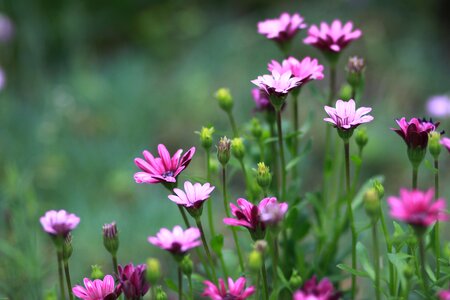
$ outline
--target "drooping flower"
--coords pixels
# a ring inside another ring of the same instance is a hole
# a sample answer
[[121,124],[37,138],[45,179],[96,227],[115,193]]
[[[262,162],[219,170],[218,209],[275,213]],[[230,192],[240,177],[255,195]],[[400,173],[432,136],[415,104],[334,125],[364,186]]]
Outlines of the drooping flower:
[[146,264],[141,264],[135,266],[131,263],[123,267],[118,265],[118,271],[119,287],[127,299],[140,299],[146,294],[150,287],[146,280]]
[[165,146],[162,144],[158,144],[158,152],[160,157],[154,157],[149,151],[145,150],[142,152],[145,159],[135,158],[135,164],[143,171],[135,173],[134,178],[137,183],[146,183],[150,184],[159,183],[175,183],[177,177],[189,164],[195,152],[195,147],[190,148],[182,157],[182,149],[179,149],[172,157]]
[[418,148],[425,149],[428,144],[429,133],[436,130],[440,123],[434,123],[431,121],[421,120],[417,118],[412,118],[408,123],[404,117],[399,120],[396,120],[397,124],[399,125],[400,129],[394,128],[390,128],[403,138],[408,147],[413,149]]
[[260,217],[261,221],[267,225],[271,225],[275,226],[280,223],[283,219],[288,209],[288,204],[284,202],[283,203],[279,203],[275,197],[271,197],[273,198],[269,198],[269,203],[262,208]]
[[103,280],[97,279],[93,281],[89,280],[88,278],[84,278],[84,287],[78,285],[72,288],[73,294],[80,299],[85,300],[113,300],[117,299],[120,295],[120,290],[115,288],[115,284],[114,279],[111,275],[106,275]]
[[440,141],[440,142],[449,152],[450,154],[450,138],[446,137],[442,137]]
[[205,287],[204,291],[202,296],[208,297],[213,300],[227,300],[231,299],[236,300],[244,300],[250,297],[255,291],[255,287],[251,286],[245,289],[246,279],[243,277],[238,278],[235,282],[229,276],[228,281],[228,290],[226,286],[223,279],[219,277],[219,285],[217,286],[213,283],[207,280],[204,281]]
[[450,300],[450,290],[443,290],[438,293],[439,300]]
[[426,104],[426,108],[430,116],[435,117],[450,117],[450,97],[446,95],[437,95],[429,98]]
[[336,104],[336,108],[325,106],[324,109],[330,117],[323,120],[332,124],[337,128],[344,131],[352,130],[361,124],[371,122],[374,118],[370,115],[366,115],[373,109],[369,107],[361,107],[357,109],[355,107],[355,102],[352,98],[347,102],[341,100],[337,100]]
[[340,292],[335,291],[334,287],[330,281],[326,278],[323,278],[318,284],[316,276],[314,276],[304,284],[302,288],[295,293],[292,300],[336,300],[340,298]]
[[292,56],[284,60],[283,60],[281,64],[276,60],[272,60],[268,65],[268,70],[271,72],[276,71],[281,74],[290,71],[294,77],[296,77],[300,80],[302,84],[306,83],[312,80],[322,80],[324,77],[323,71],[324,67],[318,63],[318,60],[307,57],[300,61]]
[[257,79],[250,81],[264,91],[270,96],[275,96],[281,98],[285,98],[290,91],[295,88],[301,84],[301,80],[296,77],[292,77],[292,72],[288,71],[280,74],[277,70],[273,70],[271,75],[266,75],[260,76],[259,75]]
[[184,206],[193,217],[201,215],[203,202],[207,200],[210,196],[215,187],[210,185],[210,183],[201,184],[197,183],[193,184],[187,180],[184,184],[184,191],[180,189],[176,188],[172,191],[177,195],[170,195],[167,197],[178,205]]
[[334,20],[330,26],[326,22],[321,22],[320,27],[313,25],[308,29],[308,36],[304,39],[304,43],[311,45],[323,51],[327,52],[338,53],[344,49],[350,42],[359,38],[362,34],[361,30],[357,29],[353,30],[353,23],[350,21],[344,24],[344,26],[340,20]]
[[68,213],[64,210],[60,210],[58,211],[54,210],[50,210],[45,213],[45,215],[40,218],[40,222],[45,232],[53,236],[60,236],[65,238],[72,230],[76,228],[80,221],[80,218],[74,214]]
[[160,229],[156,236],[152,236],[148,237],[148,242],[160,248],[168,251],[176,255],[182,255],[186,254],[189,249],[197,247],[201,244],[200,237],[200,230],[197,228],[189,228],[184,231],[180,226],[175,226],[172,232],[165,228]]
[[258,33],[264,35],[269,39],[274,40],[278,42],[283,42],[291,40],[298,32],[298,31],[307,27],[302,16],[300,14],[296,13],[291,16],[287,13],[282,13],[279,18],[273,19],[269,19],[258,23]]
[[447,220],[447,216],[444,211],[446,206],[445,200],[441,198],[434,202],[433,203],[434,191],[432,188],[425,192],[418,190],[409,190],[404,188],[400,190],[400,196],[399,198],[392,196],[387,199],[390,206],[390,215],[394,218],[414,226],[421,227],[426,227],[432,225],[434,222],[442,220],[442,221]]

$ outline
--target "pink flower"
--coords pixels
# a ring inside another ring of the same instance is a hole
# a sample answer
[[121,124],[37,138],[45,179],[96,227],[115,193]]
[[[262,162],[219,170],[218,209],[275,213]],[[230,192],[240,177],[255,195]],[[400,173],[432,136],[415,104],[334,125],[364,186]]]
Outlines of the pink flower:
[[50,210],[45,213],[45,215],[40,218],[40,222],[45,232],[49,233],[50,235],[66,237],[72,230],[76,228],[81,219],[74,214],[68,214],[65,210],[54,211],[56,210]]
[[317,285],[317,280],[316,276],[314,276],[304,284],[302,288],[295,293],[292,300],[336,300],[340,298],[340,293],[335,291],[333,286],[331,282],[326,278],[322,279]]
[[276,41],[281,42],[287,41],[291,39],[296,35],[298,31],[307,27],[307,25],[303,22],[304,20],[300,14],[296,13],[291,16],[287,13],[282,13],[279,18],[275,19],[269,19],[258,23],[258,33],[264,35],[268,38]]
[[281,64],[273,59],[268,65],[268,70],[273,72],[274,70],[281,74],[290,71],[294,77],[296,77],[300,80],[302,84],[312,80],[322,80],[324,77],[323,71],[324,67],[318,63],[318,59],[311,59],[310,57],[306,57],[300,61],[293,57],[290,57],[284,60],[283,60]]
[[439,123],[434,123],[426,121],[425,119],[421,120],[416,118],[412,118],[408,123],[404,117],[399,120],[396,120],[397,124],[399,125],[400,129],[390,128],[401,136],[409,148],[426,148],[428,144],[428,134],[436,129],[439,125]]
[[293,72],[289,71],[282,73],[277,72],[279,71],[273,70],[271,75],[266,75],[260,76],[259,75],[257,79],[250,81],[254,84],[266,92],[269,96],[273,95],[279,97],[283,97],[287,96],[288,92],[301,84],[301,80],[296,77],[292,77],[292,73]]
[[229,276],[228,281],[228,291],[226,287],[223,279],[219,277],[219,286],[217,286],[213,283],[207,280],[205,282],[204,280],[205,288],[202,296],[207,296],[213,300],[225,300],[229,299],[238,300],[244,300],[251,296],[255,291],[255,287],[251,286],[245,289],[246,280],[244,277],[240,277],[234,282]]
[[185,231],[179,226],[175,226],[172,232],[165,228],[160,229],[155,238],[152,236],[148,237],[148,242],[160,248],[168,251],[176,255],[183,255],[190,249],[199,246],[202,242],[198,240],[200,237],[200,230],[197,228],[189,228]]
[[135,164],[144,172],[137,172],[134,176],[136,183],[147,183],[151,184],[156,183],[176,183],[176,178],[189,164],[195,152],[195,146],[190,149],[181,157],[182,150],[180,149],[171,157],[167,149],[163,144],[158,144],[158,152],[160,156],[156,158],[147,150],[143,151],[143,155],[145,159],[135,158]]
[[141,264],[135,266],[131,263],[123,267],[118,265],[118,278],[120,283],[118,287],[123,292],[126,299],[139,299],[146,294],[150,287],[146,280],[146,264]]
[[269,225],[276,225],[280,223],[283,219],[288,209],[288,204],[284,202],[282,203],[277,202],[277,198],[274,197],[270,198],[267,204],[263,207],[262,208],[260,212],[260,219],[264,224]]
[[203,185],[199,183],[195,183],[194,186],[191,182],[187,181],[184,184],[184,191],[180,189],[176,188],[173,190],[176,195],[169,195],[168,198],[177,204],[189,208],[191,207],[198,208],[202,206],[203,202],[209,198],[211,193],[216,187],[210,185],[210,183],[206,183]]
[[115,290],[115,283],[113,277],[110,275],[106,275],[103,280],[104,281],[97,279],[92,281],[87,278],[84,278],[84,287],[78,285],[72,288],[73,294],[77,297],[84,300],[105,300],[103,299],[114,300],[119,298],[120,292]]
[[304,39],[304,43],[312,45],[319,49],[327,52],[338,53],[346,47],[350,42],[359,38],[362,34],[361,30],[357,29],[353,31],[353,24],[350,20],[344,26],[340,20],[334,20],[331,25],[331,26],[324,22],[321,22],[320,29],[315,25],[311,26],[308,31],[308,36]]
[[400,190],[400,198],[392,196],[387,199],[390,206],[390,215],[394,218],[405,222],[411,225],[422,227],[426,227],[431,225],[435,222],[441,220],[447,220],[447,214],[444,212],[446,204],[444,199],[440,198],[436,202],[432,202],[434,195],[434,190],[430,189],[425,192],[418,190],[408,190],[404,188]]
[[450,98],[446,95],[437,95],[429,98],[426,105],[427,110],[429,114],[433,117],[450,117]]
[[371,122],[374,118],[370,115],[365,115],[373,109],[369,107],[361,107],[355,110],[355,102],[352,98],[347,102],[341,100],[337,100],[336,104],[336,108],[325,106],[325,110],[330,117],[323,120],[332,124],[337,128],[341,130],[351,130],[355,128],[361,124]]
[[274,111],[274,109],[270,101],[268,94],[263,90],[258,88],[255,88],[251,91],[253,99],[256,105],[256,110],[259,111]]
[[450,154],[450,138],[446,137],[442,137],[440,141],[440,145],[441,143],[449,152]]
[[438,293],[439,300],[450,300],[450,290],[443,290]]

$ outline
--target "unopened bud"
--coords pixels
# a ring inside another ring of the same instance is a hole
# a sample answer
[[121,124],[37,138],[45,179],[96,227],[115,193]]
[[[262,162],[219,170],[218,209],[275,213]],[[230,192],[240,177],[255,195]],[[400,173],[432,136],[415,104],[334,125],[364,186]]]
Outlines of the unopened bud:
[[442,148],[441,142],[440,144],[441,134],[438,132],[434,131],[429,134],[429,151],[435,160],[437,160]]
[[380,199],[384,197],[384,193],[385,193],[384,187],[380,181],[376,180],[375,180],[373,184],[373,188],[375,188],[377,192]]
[[257,240],[254,245],[254,249],[262,254],[266,253],[267,247],[268,246],[266,241],[264,240]]
[[200,141],[203,148],[207,149],[207,150],[211,148],[213,142],[213,138],[212,136],[214,132],[215,132],[214,127],[202,127],[201,131],[200,132],[196,132],[200,135]]
[[95,280],[96,279],[103,279],[105,275],[104,274],[99,265],[92,265],[91,268],[91,279]]
[[347,81],[353,88],[358,87],[362,84],[364,70],[365,68],[365,63],[363,58],[360,58],[356,56],[354,56],[349,58],[347,66]]
[[219,105],[223,110],[230,113],[233,106],[233,100],[229,89],[225,88],[220,88],[216,93],[215,95],[217,100],[218,100]]
[[447,242],[444,247],[443,251],[444,257],[446,257],[450,262],[450,242]]
[[251,121],[251,132],[254,138],[255,137],[258,141],[262,135],[262,129],[261,124],[259,120],[260,119],[254,118]]
[[115,222],[111,222],[113,223],[105,224],[103,226],[103,238],[104,246],[109,253],[114,256],[116,254],[119,247],[119,243],[117,227]]
[[221,139],[220,137],[219,143],[217,147],[217,156],[220,163],[224,166],[227,164],[230,158],[231,140],[226,137],[222,137]]
[[185,255],[180,263],[180,267],[183,273],[184,274],[189,277],[192,274],[193,270],[193,263],[191,259],[190,260],[190,255]]
[[289,280],[289,284],[292,290],[298,289],[301,285],[303,281],[301,277],[298,273],[296,269],[294,269],[291,276]]
[[355,137],[356,144],[358,145],[360,149],[364,148],[368,142],[367,128],[365,127],[361,127],[356,130]]
[[256,272],[260,271],[262,264],[263,257],[262,256],[261,252],[257,251],[258,250],[253,250],[249,255],[248,259],[248,263],[249,267],[252,271]]
[[231,150],[234,156],[239,160],[243,158],[245,154],[245,147],[242,138],[234,138],[231,142]]
[[160,264],[158,260],[154,258],[148,258],[146,264],[146,277],[147,281],[153,285],[160,279],[161,275],[161,271]]
[[168,299],[167,295],[164,291],[161,286],[157,286],[155,289],[155,293],[156,295],[155,299],[158,300],[166,300]]
[[414,276],[415,272],[415,268],[408,264],[404,269],[404,275],[407,280],[411,279]]
[[71,256],[73,251],[72,242],[72,236],[70,232],[66,237],[63,244],[63,259],[66,263]]
[[378,219],[380,212],[380,202],[379,195],[376,189],[375,188],[371,188],[367,190],[367,191],[364,195],[363,202],[364,200],[364,206],[365,210],[369,217],[371,217],[373,221],[379,220]]
[[264,162],[259,162],[257,165],[257,173],[256,177],[258,185],[263,189],[265,189],[269,187],[271,183],[272,177],[272,176],[270,172],[270,168],[267,166],[266,166]]
[[349,101],[352,97],[352,87],[350,85],[346,84],[343,84],[341,88],[339,94],[341,99],[345,101]]

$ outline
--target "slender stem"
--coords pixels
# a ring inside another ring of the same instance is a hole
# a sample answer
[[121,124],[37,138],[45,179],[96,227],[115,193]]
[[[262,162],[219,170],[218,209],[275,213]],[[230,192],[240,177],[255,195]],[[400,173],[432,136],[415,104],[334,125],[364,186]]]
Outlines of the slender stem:
[[[435,224],[434,229],[435,239],[435,247],[436,271],[436,280],[439,281],[440,277],[440,229],[439,222],[438,220]],[[438,159],[434,159],[435,175],[435,199],[439,199],[439,166]]]
[[351,195],[350,178],[350,158],[349,141],[347,140],[348,141],[344,141],[345,162],[345,166],[346,184],[346,189],[347,195],[350,199]]
[[284,202],[285,201],[286,189],[286,169],[284,151],[284,147],[282,130],[281,117],[281,109],[277,109],[277,124],[278,138],[278,142],[280,154],[280,158],[281,178],[281,198]]
[[[213,279],[216,283],[218,282],[213,260],[207,243],[205,236],[204,230],[201,222],[200,217],[198,218],[196,218],[196,224],[199,230],[200,230],[202,242],[208,259],[209,261],[213,277]],[[205,268],[206,270],[206,265]]]
[[187,228],[190,228],[191,227],[188,219],[186,213],[181,205],[177,205],[179,209],[180,213],[182,216],[184,222]]
[[235,120],[232,113],[231,112],[227,112],[232,128],[233,132],[233,136],[234,138],[239,137],[239,134]]
[[264,144],[260,139],[258,142],[258,143],[260,150],[260,160],[261,162],[265,161],[265,157]]
[[223,273],[225,278],[228,278],[228,270],[222,254],[223,253],[220,253],[219,258],[221,265]]
[[68,261],[64,261],[64,267],[66,282],[68,290],[69,298],[71,300],[73,300],[72,287],[70,275]]
[[412,179],[412,187],[413,189],[417,189],[417,185],[418,171],[418,166],[413,166]]
[[182,267],[178,266],[178,299],[181,300],[182,300],[182,294],[183,296],[182,288],[183,290],[182,283],[182,273],[181,268]]
[[427,276],[426,271],[425,247],[424,236],[424,234],[420,234],[418,235],[419,245],[419,252],[421,263],[420,270],[421,268],[421,274],[424,291],[426,298],[427,299],[431,299],[430,293],[429,292]]
[[355,100],[356,102],[356,89],[357,88],[353,87],[351,89],[351,99]]
[[262,272],[257,272],[256,287],[256,298],[254,299],[260,299],[260,289],[261,291],[260,286],[261,277],[260,273]]
[[375,272],[375,289],[376,299],[379,300],[381,299],[380,282],[380,269],[379,254],[379,250],[378,246],[379,242],[378,241],[377,227],[377,223],[375,220],[372,225],[372,237],[373,241],[372,245],[373,249],[373,256]]
[[112,255],[112,260],[114,271],[117,275],[118,273],[118,266],[117,259],[117,255]]
[[[396,285],[397,285],[394,266],[392,262],[388,259],[389,273],[389,283],[390,293],[392,297],[396,297]],[[386,223],[382,209],[380,208],[380,222],[381,220],[382,229],[385,240],[387,251],[387,253],[392,253],[392,245]]]
[[274,290],[276,289],[277,285],[277,281],[278,275],[277,271],[278,267],[278,259],[279,255],[278,244],[278,234],[276,231],[273,236],[273,286]]
[[264,298],[266,300],[268,300],[269,296],[268,287],[267,274],[266,270],[265,261],[264,257],[263,257],[261,269],[263,280]]
[[[294,134],[293,141],[294,156],[295,158],[298,154],[298,149],[299,145],[298,140],[298,135],[297,135],[299,128],[298,106],[298,97],[299,93],[294,93],[293,96],[293,127],[295,135]],[[292,178],[296,179],[297,175],[297,168],[295,167],[293,168],[292,169]]]
[[243,174],[245,182],[246,188],[247,189],[249,190],[251,188],[249,183],[248,180],[247,172],[243,159],[239,159],[239,160]]
[[[278,159],[279,157],[277,154],[277,149],[275,143],[271,143],[271,156],[273,163],[274,180],[273,181],[275,184],[275,189],[278,193],[279,189],[279,176],[280,178],[279,171],[279,163]],[[270,122],[270,130],[271,138],[273,138],[276,136],[274,124]]]
[[189,291],[190,299],[194,300],[192,299],[194,299],[193,295],[193,291],[192,280],[191,276],[188,276]]
[[409,299],[410,287],[410,281],[408,280],[406,280],[406,286],[404,287],[403,294],[403,299]]
[[[208,219],[208,223],[210,230],[212,236],[214,237],[215,235],[215,231],[213,219],[212,202],[214,202],[210,198],[208,202],[207,200],[207,209]],[[210,182],[211,182],[210,166],[210,154],[209,149],[206,149],[206,159],[207,177],[207,181]]]
[[57,253],[58,272],[59,279],[59,283],[60,289],[61,299],[65,300],[66,299],[65,294],[63,275],[62,260],[62,250],[58,250]]

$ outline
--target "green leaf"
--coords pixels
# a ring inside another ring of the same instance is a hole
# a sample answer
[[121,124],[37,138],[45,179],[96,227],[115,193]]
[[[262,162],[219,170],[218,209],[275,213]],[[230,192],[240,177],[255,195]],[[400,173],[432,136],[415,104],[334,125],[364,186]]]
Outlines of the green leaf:
[[428,169],[434,174],[438,173],[438,169],[435,168],[432,162],[430,162],[427,158],[424,163],[425,167]]
[[367,250],[363,244],[359,242],[358,242],[356,246],[357,257],[359,262],[363,268],[367,273],[372,280],[376,279],[375,278],[375,273],[373,267],[368,258]]
[[342,270],[357,276],[362,277],[369,277],[369,274],[365,271],[360,270],[356,270],[345,264],[338,264],[337,267]]
[[373,186],[373,182],[376,180],[377,180],[381,183],[385,182],[384,181],[384,176],[381,175],[377,175],[367,180],[362,186],[354,198],[352,202],[352,209],[354,210],[359,207],[362,203],[364,195],[367,191],[367,190]]
[[350,159],[352,160],[356,167],[357,167],[361,166],[362,162],[362,158],[358,155],[351,155]]
[[212,249],[216,254],[220,256],[221,254],[224,243],[224,236],[221,234],[214,236],[211,240],[210,244]]
[[178,292],[178,287],[172,279],[168,278],[166,278],[165,281],[166,284],[169,289],[173,291]]

